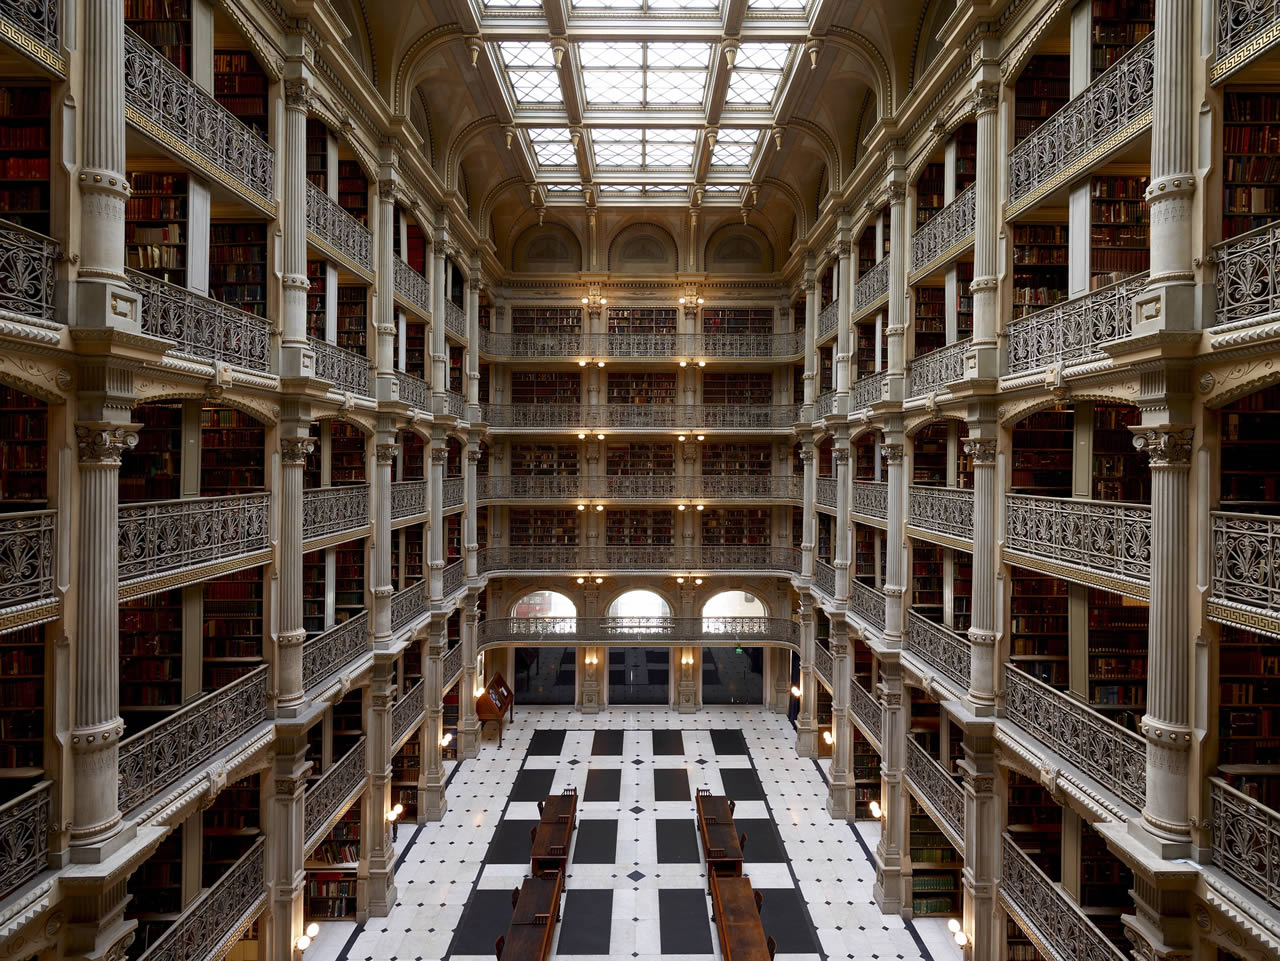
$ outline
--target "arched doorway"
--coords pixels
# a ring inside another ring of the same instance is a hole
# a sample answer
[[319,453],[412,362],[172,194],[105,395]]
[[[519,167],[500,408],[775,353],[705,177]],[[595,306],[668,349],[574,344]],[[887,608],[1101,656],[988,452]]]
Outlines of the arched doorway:
[[[609,704],[668,704],[670,696],[670,649],[665,647],[650,648],[632,646],[623,648],[611,648],[609,652]],[[638,589],[625,592],[613,600],[607,611],[607,617],[621,620],[633,633],[657,632],[660,628],[653,619],[671,617],[671,606],[662,596],[652,591]]]
[[[734,646],[707,646],[702,649],[702,703],[707,704],[761,704],[764,698],[764,665],[765,649],[760,646],[748,646],[740,643]],[[737,618],[767,618],[768,612],[761,599],[746,591],[730,590],[715,594],[704,603],[702,613],[704,634],[740,634],[744,626]]]
[[[518,704],[574,704],[576,647],[527,646],[514,648],[512,683]],[[544,632],[572,632],[577,614],[576,604],[565,595],[550,590],[538,590],[524,595],[512,605],[511,618],[552,619],[556,623],[540,625]]]

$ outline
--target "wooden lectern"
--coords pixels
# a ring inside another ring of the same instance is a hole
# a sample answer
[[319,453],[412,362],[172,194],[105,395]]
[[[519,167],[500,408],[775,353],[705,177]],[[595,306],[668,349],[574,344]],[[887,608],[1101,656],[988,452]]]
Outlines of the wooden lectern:
[[510,711],[510,719],[514,721],[514,693],[501,674],[495,674],[481,694],[476,697],[475,712],[482,729],[486,722],[493,721],[497,723],[499,732],[499,747],[502,742],[503,715]]

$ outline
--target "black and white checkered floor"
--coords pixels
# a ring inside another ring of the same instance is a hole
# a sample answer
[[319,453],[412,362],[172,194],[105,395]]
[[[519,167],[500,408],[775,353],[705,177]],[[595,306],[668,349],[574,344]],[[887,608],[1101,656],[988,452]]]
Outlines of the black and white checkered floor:
[[720,957],[694,818],[693,793],[702,786],[736,799],[735,822],[748,835],[745,872],[763,895],[763,927],[778,942],[778,961],[869,959],[952,961],[959,953],[947,938],[943,921],[911,926],[880,913],[871,900],[874,868],[854,830],[827,817],[823,778],[813,761],[796,757],[794,731],[786,719],[757,708],[709,708],[694,716],[679,716],[666,709],[619,708],[591,718],[565,708],[519,708],[501,747],[487,739],[476,760],[463,762],[450,783],[448,815],[439,823],[400,829],[397,905],[388,918],[374,918],[361,928],[349,922],[324,923],[306,961],[492,961],[494,940],[506,931],[511,912],[510,892],[529,871],[529,829],[537,820],[536,801],[569,786],[579,789],[579,813],[553,954],[585,961],[613,958],[652,961],[705,961]]

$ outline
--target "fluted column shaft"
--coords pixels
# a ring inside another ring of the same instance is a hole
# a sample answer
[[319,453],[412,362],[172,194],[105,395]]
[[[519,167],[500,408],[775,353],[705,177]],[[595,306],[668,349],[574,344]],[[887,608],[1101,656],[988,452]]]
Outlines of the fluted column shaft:
[[846,426],[838,426],[833,455],[837,493],[836,518],[833,531],[834,539],[835,601],[842,603],[848,599],[849,570],[851,553],[849,515],[850,483],[850,443]]
[[905,527],[906,500],[903,449],[900,430],[894,440],[881,444],[881,452],[887,463],[887,503],[886,564],[884,590],[886,601],[885,641],[892,646],[901,647],[904,636],[904,596],[906,592]]
[[82,287],[114,283],[125,284],[125,203],[131,192],[124,175],[126,163],[124,69],[124,0],[102,0],[86,5],[84,10],[82,132],[84,161],[78,175],[78,185],[82,195],[80,253],[77,275]]
[[[974,488],[971,618],[968,633],[971,650],[969,700],[976,713],[986,715],[994,712],[996,692],[996,661],[995,657],[996,623],[995,593],[997,564],[995,521],[996,489],[996,442],[994,438],[972,436],[964,441],[964,451],[973,458]],[[971,429],[976,434],[982,427],[976,424]]]
[[443,733],[443,658],[444,654],[443,629],[442,625],[429,629],[428,640],[424,645],[425,695],[425,717],[419,733],[422,762],[419,779],[418,823],[441,820],[447,809],[441,740]]
[[378,382],[377,397],[390,399],[397,389],[395,376],[397,337],[395,301],[395,269],[394,236],[396,179],[386,176],[378,182],[378,213],[376,242],[377,256],[375,276],[375,289],[377,304],[375,320],[377,337],[375,363]]
[[890,377],[902,378],[905,371],[905,330],[907,322],[907,290],[906,283],[908,246],[906,231],[905,188],[898,184],[892,184],[888,191],[890,210],[889,285],[887,334],[888,338],[888,373]]
[[806,263],[803,282],[806,293],[805,310],[805,349],[803,402],[805,407],[804,419],[811,420],[813,415],[813,406],[816,400],[818,371],[816,342],[819,307],[818,287],[816,281],[816,267],[814,259],[811,255]]
[[[282,233],[282,346],[286,348],[305,348],[307,344],[307,321],[306,310],[308,293],[306,219],[307,201],[306,150],[306,130],[310,96],[309,85],[303,80],[290,80],[285,85],[284,138],[282,205],[278,214]],[[287,370],[295,375],[303,370]]]
[[394,661],[388,658],[376,661],[371,679],[366,757],[369,785],[368,803],[363,813],[369,868],[365,909],[366,916],[384,917],[396,903],[396,888],[394,874],[395,857],[391,827],[386,817],[394,802],[391,796],[393,719]]
[[468,337],[468,348],[466,354],[466,378],[465,389],[468,408],[468,420],[475,422],[480,419],[479,402],[479,363],[480,341],[479,314],[479,293],[482,285],[479,267],[479,258],[478,254],[472,259],[472,275],[468,283],[468,294],[466,300],[466,318]]
[[278,691],[277,710],[284,716],[294,715],[306,697],[303,688],[303,647],[306,637],[303,600],[304,472],[307,454],[314,450],[314,443],[307,435],[307,425],[295,424],[292,428],[294,435],[281,437],[280,541],[278,573],[279,630],[278,628],[276,683]]
[[850,799],[851,735],[848,714],[849,692],[849,644],[847,624],[841,619],[832,620],[830,647],[832,658],[832,754],[829,778],[829,792],[826,806],[831,818],[842,819],[850,817],[853,812]]
[[392,442],[395,436],[393,431],[380,431],[377,445],[373,495],[376,511],[373,565],[374,569],[373,588],[374,607],[373,616],[375,649],[388,648],[392,642],[391,602],[395,591],[392,581],[392,540],[394,536],[391,525],[391,490],[393,461],[402,453],[400,447]]
[[447,463],[447,450],[444,437],[433,437],[427,468],[429,472],[429,525],[428,532],[429,596],[433,607],[439,607],[443,599],[443,569],[445,565],[445,536],[443,510],[443,484]]
[[898,913],[911,900],[902,871],[902,860],[905,848],[908,819],[907,795],[903,785],[908,717],[904,703],[904,686],[900,662],[895,657],[881,659],[879,693],[882,706],[881,756],[881,789],[882,825],[881,836],[876,848],[876,879],[873,891],[874,900],[884,913]]
[[997,290],[999,214],[999,167],[1001,160],[998,115],[998,87],[981,85],[975,93],[976,125],[974,271],[970,289],[973,300],[973,346],[978,347],[992,347],[996,346],[999,321],[999,306]]
[[1194,175],[1193,135],[1198,99],[1193,96],[1194,36],[1196,13],[1191,0],[1155,0],[1154,63],[1150,179],[1145,198],[1150,206],[1150,276],[1152,284],[1192,280],[1192,204],[1196,187]]
[[466,605],[463,609],[461,642],[463,647],[463,671],[459,686],[459,723],[460,753],[467,758],[475,758],[478,754],[481,726],[475,710],[476,690],[483,687],[483,678],[476,677],[479,614],[474,597],[468,597]]
[[816,514],[817,466],[813,439],[810,434],[802,440],[801,460],[803,465],[803,493],[804,501],[801,552],[802,550],[802,576],[812,577],[815,569],[816,527]]
[[448,386],[447,366],[448,358],[445,334],[445,305],[448,298],[449,278],[450,274],[446,258],[447,237],[441,225],[433,244],[432,313],[432,321],[430,329],[431,379],[435,410],[445,410],[445,396]]
[[816,637],[812,601],[806,596],[802,595],[799,602],[800,610],[800,686],[799,708],[797,720],[797,754],[802,757],[816,757],[816,708],[817,689],[813,666]]
[[477,516],[478,508],[477,485],[477,468],[481,455],[477,441],[468,443],[464,460],[464,569],[466,576],[472,578],[478,576],[478,539]]
[[852,355],[850,318],[853,306],[853,263],[851,243],[847,231],[842,231],[837,247],[839,257],[837,271],[839,304],[837,322],[836,368],[837,413],[847,412],[848,406],[847,396],[851,382],[850,364]]

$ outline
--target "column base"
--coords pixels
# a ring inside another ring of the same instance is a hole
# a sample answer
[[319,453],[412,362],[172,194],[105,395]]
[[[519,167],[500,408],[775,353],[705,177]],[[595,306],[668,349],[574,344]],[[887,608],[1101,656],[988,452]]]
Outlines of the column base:
[[464,726],[460,725],[458,732],[459,738],[459,754],[466,759],[476,759],[478,755],[482,731],[482,724],[477,720],[468,723]]
[[904,902],[902,891],[904,880],[900,865],[888,865],[882,866],[877,864],[876,879],[873,888],[873,899],[883,914],[896,914],[908,919],[911,915],[911,900]]
[[419,798],[417,823],[421,824],[431,821],[441,821],[447,810],[447,800],[445,783],[442,772],[434,776],[428,775],[421,780],[418,791]]
[[386,917],[396,902],[397,896],[394,874],[394,855],[390,860],[379,858],[382,863],[377,866],[371,866],[369,877],[365,882],[366,897],[364,911],[357,911],[357,922],[362,923],[370,917]]
[[692,682],[680,682],[678,691],[677,714],[692,714],[697,712],[698,708],[696,690]]
[[846,820],[850,818],[852,813],[849,803],[849,790],[844,773],[838,775],[833,772],[829,780],[829,790],[826,802],[826,808],[830,817],[837,820]]
[[818,754],[817,747],[817,731],[812,722],[800,721],[797,728],[796,752],[800,757],[811,758],[816,758]]

